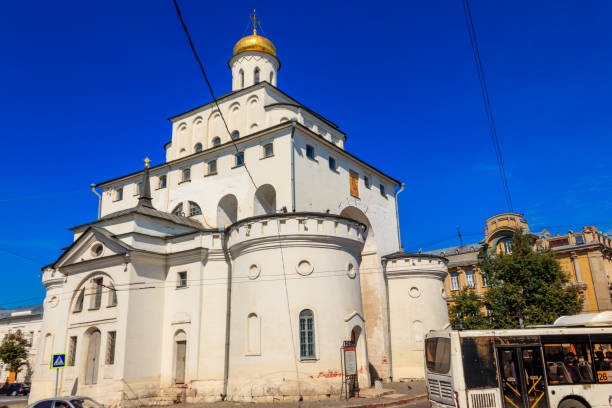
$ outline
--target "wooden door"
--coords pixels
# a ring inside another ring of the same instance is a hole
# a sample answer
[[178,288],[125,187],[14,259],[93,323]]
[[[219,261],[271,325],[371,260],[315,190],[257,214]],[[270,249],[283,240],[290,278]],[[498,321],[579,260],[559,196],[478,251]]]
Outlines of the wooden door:
[[179,384],[183,384],[185,381],[185,372],[186,350],[186,341],[177,341],[176,346],[175,379],[175,383]]
[[99,359],[100,344],[100,340],[101,336],[100,331],[96,330],[97,331],[92,332],[89,339],[88,352],[87,356],[85,384],[95,384],[97,383]]

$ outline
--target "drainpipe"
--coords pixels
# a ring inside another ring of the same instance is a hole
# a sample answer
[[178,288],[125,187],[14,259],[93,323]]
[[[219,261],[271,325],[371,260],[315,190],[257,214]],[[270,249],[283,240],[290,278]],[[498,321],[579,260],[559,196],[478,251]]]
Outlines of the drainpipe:
[[387,272],[386,270],[387,262],[388,261],[384,260],[382,262],[384,282],[385,282],[386,297],[387,333],[387,343],[389,359],[389,373],[390,381],[393,381],[393,363],[392,346],[390,316],[389,286]]
[[398,200],[398,195],[403,191],[405,187],[405,183],[400,183],[400,187],[398,191],[395,194],[395,199],[396,219],[397,230],[398,242],[399,250],[402,251],[403,249],[401,242],[400,225],[399,221]]
[[231,298],[232,264],[230,254],[227,246],[228,234],[228,229],[221,230],[223,251],[227,265],[227,273],[226,314],[225,351],[223,389],[221,397],[224,401],[227,396],[228,381],[229,375],[229,365],[230,343],[231,306]]
[[291,190],[292,208],[292,212],[296,211],[295,188],[295,158],[294,160],[295,152],[295,148],[294,137],[296,126],[296,120],[292,119],[291,143]]
[[95,184],[91,184],[90,186],[91,190],[98,198],[98,208],[97,219],[100,219],[101,217],[101,203],[102,197],[96,190],[96,186]]

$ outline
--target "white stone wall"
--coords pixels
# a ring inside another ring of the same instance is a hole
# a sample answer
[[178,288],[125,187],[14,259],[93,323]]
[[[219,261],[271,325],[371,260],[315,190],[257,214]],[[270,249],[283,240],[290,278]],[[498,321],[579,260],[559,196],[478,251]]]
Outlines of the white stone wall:
[[[358,268],[358,257],[364,241],[362,224],[332,216],[289,214],[240,223],[231,231],[229,245],[233,259],[231,346],[230,353],[230,380],[228,392],[232,400],[259,401],[287,398],[297,399],[299,395],[310,397],[338,394],[342,383],[339,355],[343,340],[350,340],[352,331],[357,325],[359,333],[364,331]],[[314,312],[315,359],[303,359],[300,355],[299,313],[306,308]],[[361,382],[369,384],[365,347],[361,347],[358,362]],[[257,321],[255,329],[249,327],[249,316]]]
[[[27,366],[22,367],[16,378],[16,382],[30,381],[35,367],[35,361],[39,351],[38,346],[42,324],[42,315],[38,314],[34,315],[27,313],[20,313],[18,312],[9,318],[0,320],[0,344],[6,335],[20,331],[23,337],[30,341],[30,345],[27,361]],[[10,374],[7,367],[4,363],[0,362],[0,385],[4,384],[8,379]]]
[[[272,85],[276,86],[277,82],[277,73],[280,67],[278,59],[266,53],[257,51],[247,51],[239,54],[231,59],[228,64],[232,73],[232,91],[239,90],[256,84],[255,79],[255,69],[259,67],[259,82],[266,81]],[[243,81],[241,81],[241,71],[243,76]]]
[[385,274],[388,282],[390,313],[390,332],[392,363],[392,374],[395,381],[407,378],[424,378],[424,335],[431,330],[444,330],[449,324],[449,320],[444,295],[444,279],[447,274],[447,260],[443,258],[418,254],[406,254],[400,258],[386,260]]

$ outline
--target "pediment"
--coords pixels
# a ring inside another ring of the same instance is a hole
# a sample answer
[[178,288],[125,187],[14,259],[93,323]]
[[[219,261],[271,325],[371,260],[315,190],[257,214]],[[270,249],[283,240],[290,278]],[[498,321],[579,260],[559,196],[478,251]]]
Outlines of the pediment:
[[79,237],[70,247],[68,247],[55,263],[55,267],[59,268],[84,262],[101,259],[116,255],[121,255],[126,253],[133,248],[128,245],[115,238],[106,229],[95,227],[91,227],[84,231]]
[[345,322],[347,322],[347,323],[353,320],[357,322],[365,323],[365,321],[363,317],[359,312],[355,310],[347,316],[345,318]]

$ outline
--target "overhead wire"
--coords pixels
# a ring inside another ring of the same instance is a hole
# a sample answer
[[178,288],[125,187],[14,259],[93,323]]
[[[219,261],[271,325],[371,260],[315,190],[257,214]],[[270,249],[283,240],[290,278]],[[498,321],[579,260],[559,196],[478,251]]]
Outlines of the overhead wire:
[[[226,120],[216,98],[211,84],[206,74],[206,72],[196,50],[190,34],[182,16],[177,0],[173,0],[174,5],[183,29],[187,37],[190,47],[205,80],[214,103],[220,115],[230,140],[238,155],[240,152],[235,142],[232,137]],[[297,361],[297,356],[295,352],[295,340],[293,334],[293,326],[290,308],[290,304],[286,278],[286,274],[281,236],[280,227],[278,221],[277,223],[279,246],[282,262],[281,262],[284,275],[286,298],[291,334],[295,367],[298,392],[301,402],[302,398]],[[243,157],[243,164],[248,175],[255,189],[256,196],[261,193],[247,165],[246,161]],[[257,24],[256,16],[253,14],[253,27],[256,28]],[[265,203],[269,200],[264,199]],[[263,197],[260,196],[260,202]]]
[[489,130],[497,162],[507,206],[510,212],[514,212],[510,191],[504,166],[500,143],[497,133],[492,109],[482,62],[480,55],[476,33],[470,9],[469,0],[462,0],[463,8],[471,46],[482,95],[484,105],[489,126]]

